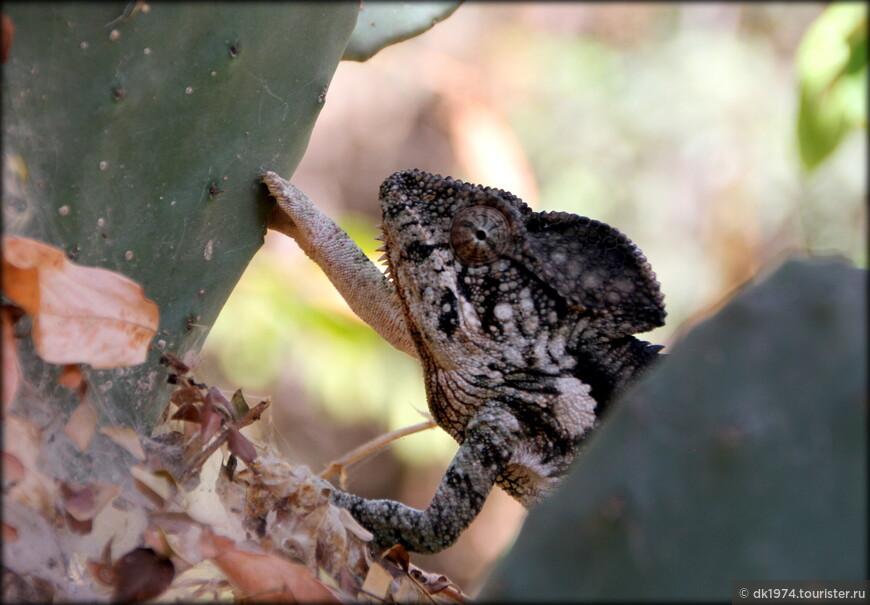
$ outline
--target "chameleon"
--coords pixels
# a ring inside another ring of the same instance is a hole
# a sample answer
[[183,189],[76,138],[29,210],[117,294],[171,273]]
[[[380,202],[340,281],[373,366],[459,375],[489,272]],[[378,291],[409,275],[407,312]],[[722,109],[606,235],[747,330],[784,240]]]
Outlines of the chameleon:
[[295,186],[269,170],[260,176],[276,203],[267,226],[294,238],[304,252],[318,264],[355,313],[395,348],[421,361],[429,410],[437,424],[460,444],[427,509],[419,510],[391,500],[363,498],[330,486],[332,499],[374,535],[374,547],[384,549],[398,543],[413,552],[434,553],[451,546],[477,515],[495,484],[528,508],[552,491],[569,469],[585,439],[597,425],[607,405],[658,358],[662,348],[633,336],[663,325],[666,314],[659,282],[644,255],[626,236],[603,222],[565,212],[537,212],[509,192],[413,169],[396,172],[380,185],[384,272]]

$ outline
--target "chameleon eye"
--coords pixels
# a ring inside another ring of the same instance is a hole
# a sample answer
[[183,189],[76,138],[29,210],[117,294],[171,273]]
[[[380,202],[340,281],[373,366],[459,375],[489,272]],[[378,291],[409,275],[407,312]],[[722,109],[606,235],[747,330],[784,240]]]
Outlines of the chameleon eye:
[[452,223],[450,233],[450,242],[454,251],[461,261],[471,265],[478,265],[488,263],[496,259],[506,248],[510,238],[510,229],[507,219],[501,211],[491,206],[478,205],[463,210],[457,214]]

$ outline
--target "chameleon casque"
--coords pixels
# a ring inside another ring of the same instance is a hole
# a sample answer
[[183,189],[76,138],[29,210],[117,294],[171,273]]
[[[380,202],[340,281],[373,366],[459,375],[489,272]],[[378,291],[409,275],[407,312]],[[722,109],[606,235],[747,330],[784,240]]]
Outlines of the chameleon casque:
[[268,226],[291,236],[325,272],[353,310],[397,349],[421,360],[429,408],[436,422],[461,445],[427,509],[417,510],[394,501],[365,499],[333,488],[332,499],[374,534],[378,548],[398,543],[412,551],[432,553],[450,546],[477,515],[495,483],[528,508],[552,489],[569,469],[581,443],[596,424],[605,406],[657,357],[661,348],[632,336],[664,324],[664,302],[654,273],[640,250],[626,236],[604,223],[563,212],[536,212],[509,192],[413,170],[394,173],[380,187],[386,272],[382,273],[335,223],[318,211],[304,194],[272,171],[261,176],[278,203]]

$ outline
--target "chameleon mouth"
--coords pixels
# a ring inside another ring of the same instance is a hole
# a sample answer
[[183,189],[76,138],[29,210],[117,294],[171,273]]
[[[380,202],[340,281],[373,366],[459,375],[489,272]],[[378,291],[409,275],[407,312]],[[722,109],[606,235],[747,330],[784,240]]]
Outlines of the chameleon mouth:
[[393,269],[388,256],[388,247],[385,234],[383,230],[383,224],[380,223],[375,226],[382,232],[373,239],[383,242],[380,247],[376,249],[376,252],[382,252],[382,255],[376,260],[382,265],[386,267],[384,275],[390,283],[394,283]]

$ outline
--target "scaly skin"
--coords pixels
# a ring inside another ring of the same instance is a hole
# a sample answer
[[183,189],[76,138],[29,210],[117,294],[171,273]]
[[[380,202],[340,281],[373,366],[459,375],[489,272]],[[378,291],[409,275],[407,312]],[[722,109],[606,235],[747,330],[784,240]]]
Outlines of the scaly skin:
[[527,507],[548,493],[568,470],[583,439],[596,424],[604,406],[657,357],[660,348],[631,336],[664,324],[665,310],[658,283],[644,256],[623,234],[603,223],[567,213],[536,213],[512,194],[414,170],[396,173],[382,184],[380,194],[389,278],[383,275],[347,236],[297,189],[270,171],[262,177],[279,204],[269,226],[295,238],[305,252],[321,267],[354,311],[395,347],[422,361],[430,411],[438,424],[461,444],[429,506],[420,511],[389,500],[368,500],[335,489],[332,497],[375,535],[379,548],[398,543],[415,552],[436,552],[451,545],[476,516],[496,483]]

